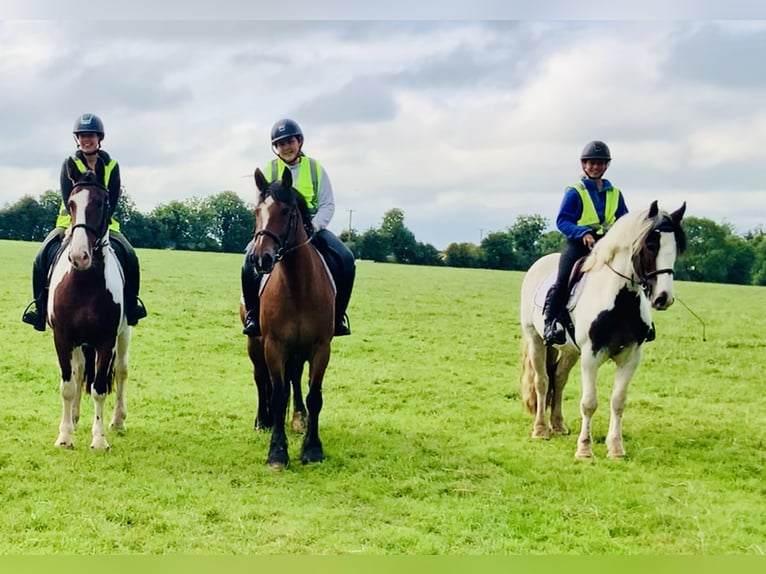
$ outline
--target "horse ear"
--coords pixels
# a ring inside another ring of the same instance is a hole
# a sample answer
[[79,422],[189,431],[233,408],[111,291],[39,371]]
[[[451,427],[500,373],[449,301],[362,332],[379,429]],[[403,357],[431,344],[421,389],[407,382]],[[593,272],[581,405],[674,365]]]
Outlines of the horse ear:
[[685,212],[686,206],[686,202],[684,202],[680,208],[671,214],[671,218],[674,222],[679,223],[682,219]]
[[256,168],[254,174],[254,178],[256,186],[260,191],[265,191],[268,186],[268,183],[265,177],[260,168]]
[[76,184],[78,178],[80,174],[71,158],[67,158],[66,171],[67,178],[71,181],[73,185]]
[[283,173],[282,180],[282,184],[284,188],[288,190],[292,189],[293,185],[293,180],[290,168],[286,168]]
[[656,217],[659,211],[658,207],[658,203],[655,199],[651,204],[649,209],[648,218],[652,218]]

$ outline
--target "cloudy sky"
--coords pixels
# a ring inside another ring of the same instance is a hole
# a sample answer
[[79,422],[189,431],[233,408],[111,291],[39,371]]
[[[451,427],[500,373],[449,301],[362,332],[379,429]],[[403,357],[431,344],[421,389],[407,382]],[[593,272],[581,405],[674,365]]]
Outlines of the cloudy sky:
[[740,234],[766,224],[766,20],[738,19],[736,13],[660,21],[635,19],[630,13],[604,20],[589,13],[492,18],[480,11],[451,17],[449,1],[441,14],[351,15],[285,20],[272,10],[262,17],[245,11],[185,14],[182,20],[169,11],[149,20],[118,13],[79,18],[71,3],[55,3],[46,15],[18,13],[0,24],[0,206],[56,188],[61,161],[75,149],[70,130],[80,112],[98,113],[107,125],[104,147],[120,162],[124,187],[141,211],[147,213],[160,204],[232,190],[250,204],[256,195],[251,172],[272,157],[268,134],[275,120],[288,116],[300,122],[306,137],[304,151],[322,161],[336,190],[336,211],[331,230],[376,228],[386,210],[400,208],[417,239],[442,249],[455,240],[478,243],[482,235],[512,226],[519,215],[540,214],[553,224],[565,186],[578,178],[580,149],[592,138],[608,142],[614,159],[606,176],[624,191],[629,209],[644,209],[655,198],[669,211],[687,201],[687,214],[732,224]]

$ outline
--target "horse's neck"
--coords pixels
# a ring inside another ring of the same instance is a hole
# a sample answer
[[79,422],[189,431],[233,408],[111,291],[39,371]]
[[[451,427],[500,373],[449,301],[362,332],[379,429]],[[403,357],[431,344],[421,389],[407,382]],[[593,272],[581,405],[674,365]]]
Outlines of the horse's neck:
[[634,267],[630,249],[626,248],[621,248],[607,261],[590,272],[592,275],[598,273],[599,279],[598,283],[603,289],[612,284],[614,290],[618,290],[627,285],[629,289],[636,290],[638,287],[638,279]]

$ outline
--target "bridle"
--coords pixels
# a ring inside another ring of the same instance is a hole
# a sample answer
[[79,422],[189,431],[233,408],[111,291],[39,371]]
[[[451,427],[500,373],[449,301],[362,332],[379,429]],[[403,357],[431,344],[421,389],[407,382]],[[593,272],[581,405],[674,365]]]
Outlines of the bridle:
[[672,221],[668,217],[664,217],[647,235],[642,244],[642,249],[634,256],[632,260],[634,276],[629,277],[615,269],[608,263],[605,265],[617,275],[629,282],[633,285],[640,286],[647,297],[650,297],[652,289],[650,280],[664,274],[674,275],[674,269],[669,267],[658,269],[651,271],[644,271],[642,262],[641,253],[646,246],[647,239],[654,233],[669,232],[674,232]]
[[291,207],[290,216],[288,221],[287,230],[283,237],[267,229],[257,230],[254,235],[254,241],[263,236],[270,238],[278,245],[275,255],[275,263],[279,262],[287,255],[311,242],[315,236],[315,231],[312,226],[307,239],[302,242],[290,245],[290,236],[295,236],[299,217],[299,212],[297,203],[293,201]]
[[110,203],[109,200],[109,190],[104,186],[97,183],[88,182],[76,184],[70,196],[81,190],[76,188],[94,187],[105,192],[104,207],[101,222],[98,229],[91,226],[86,223],[71,224],[70,231],[80,228],[93,234],[96,240],[93,246],[93,252],[97,253],[101,251],[110,244],[107,235],[109,220]]

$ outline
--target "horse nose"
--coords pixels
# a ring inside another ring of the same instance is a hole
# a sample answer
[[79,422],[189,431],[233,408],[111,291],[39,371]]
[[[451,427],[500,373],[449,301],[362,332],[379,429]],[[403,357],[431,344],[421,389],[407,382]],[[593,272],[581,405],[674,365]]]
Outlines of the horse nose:
[[258,272],[264,273],[268,273],[272,270],[275,263],[274,257],[269,253],[265,253],[255,259],[255,267]]
[[673,299],[669,297],[667,292],[662,292],[654,299],[653,304],[654,308],[659,310],[663,310],[668,308],[672,303]]

